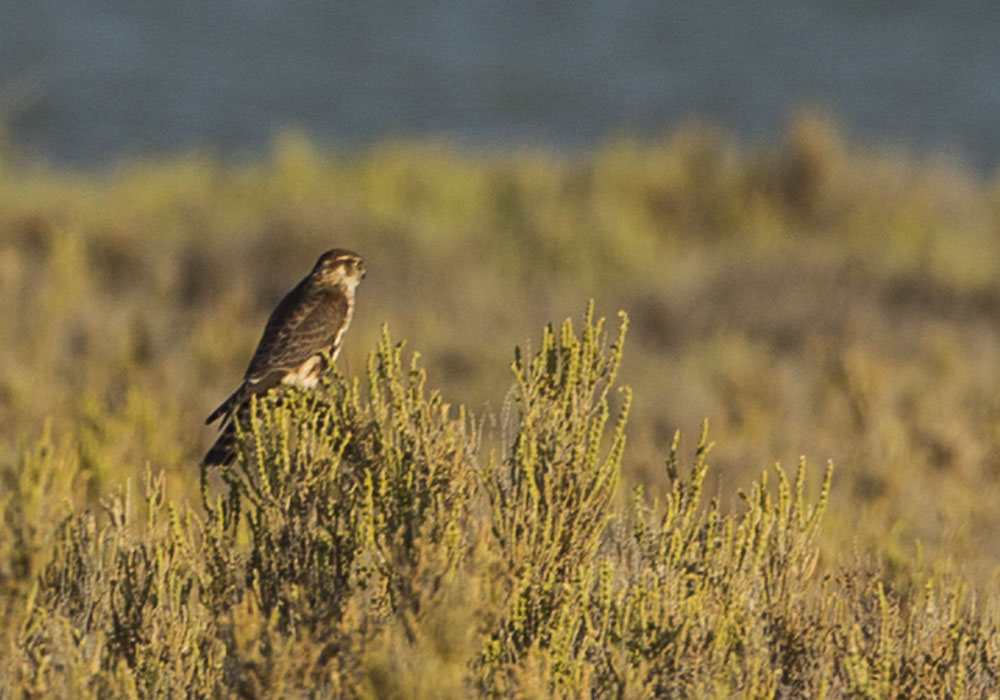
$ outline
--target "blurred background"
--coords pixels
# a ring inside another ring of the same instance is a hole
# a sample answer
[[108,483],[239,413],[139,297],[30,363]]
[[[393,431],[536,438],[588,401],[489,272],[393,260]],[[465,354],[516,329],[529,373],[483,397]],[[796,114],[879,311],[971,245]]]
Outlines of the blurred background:
[[990,2],[843,2],[767,0],[747,4],[722,0],[689,3],[638,0],[477,3],[431,0],[408,3],[250,0],[246,1],[146,3],[3,0],[0,4],[0,119],[18,152],[77,165],[103,164],[123,157],[197,148],[228,156],[263,153],[276,130],[296,126],[321,142],[347,148],[392,137],[441,136],[465,144],[537,143],[560,148],[585,148],[615,133],[656,134],[682,119],[703,118],[748,138],[774,137],[791,110],[807,102],[829,109],[859,137],[952,153],[982,169],[995,168],[1000,150],[1000,5]]
[[[1000,4],[993,2],[565,2],[342,2],[257,0],[153,3],[0,0],[0,464],[16,482],[21,456],[46,435],[79,471],[48,504],[91,504],[150,467],[167,472],[170,495],[198,503],[196,465],[215,435],[201,420],[239,381],[269,312],[326,248],[349,247],[365,255],[369,272],[339,365],[347,375],[361,375],[383,322],[414,351],[448,402],[469,406],[495,445],[514,347],[537,344],[542,325],[581,315],[591,297],[611,325],[619,308],[631,317],[621,379],[635,387],[624,480],[660,494],[667,485],[662,460],[677,428],[691,447],[705,417],[715,442],[709,488],[728,507],[741,507],[734,491],[779,461],[788,468],[804,453],[813,465],[811,490],[827,458],[837,463],[825,545],[832,563],[870,555],[904,578],[921,565],[919,552],[986,582],[1000,551],[1000,264]],[[39,523],[59,519],[39,507]]]

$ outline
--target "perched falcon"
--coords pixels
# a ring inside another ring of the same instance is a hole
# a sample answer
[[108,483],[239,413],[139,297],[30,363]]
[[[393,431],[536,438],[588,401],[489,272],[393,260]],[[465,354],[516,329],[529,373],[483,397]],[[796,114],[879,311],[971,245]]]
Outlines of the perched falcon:
[[310,273],[283,298],[269,318],[260,341],[239,387],[207,417],[206,425],[222,417],[220,428],[222,433],[201,462],[205,465],[229,465],[235,457],[235,437],[232,421],[253,395],[260,395],[284,383],[313,388],[326,365],[326,358],[335,359],[353,314],[356,287],[365,275],[363,259],[357,253],[335,248],[322,254]]

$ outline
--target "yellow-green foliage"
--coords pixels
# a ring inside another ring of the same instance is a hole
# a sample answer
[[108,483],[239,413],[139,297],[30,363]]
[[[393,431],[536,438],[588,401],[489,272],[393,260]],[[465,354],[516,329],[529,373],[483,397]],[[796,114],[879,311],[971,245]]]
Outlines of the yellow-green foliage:
[[[792,483],[779,467],[777,488],[769,489],[766,471],[733,514],[702,498],[708,448],[704,429],[690,470],[681,466],[676,435],[665,463],[671,490],[652,501],[637,486],[627,507],[613,506],[625,439],[628,391],[612,425],[609,402],[622,353],[626,319],[611,347],[591,306],[578,335],[567,320],[558,333],[546,328],[537,355],[517,357],[504,452],[480,466],[477,434],[464,411],[450,411],[413,359],[407,371],[386,332],[369,361],[367,387],[338,377],[314,393],[293,390],[255,402],[240,433],[240,459],[223,473],[222,493],[213,497],[206,478],[206,515],[178,508],[164,497],[163,476],[146,476],[143,506],[112,495],[97,510],[68,515],[53,531],[51,555],[12,612],[5,678],[27,696],[468,697],[472,696],[721,697],[745,696],[979,697],[996,692],[999,631],[958,605],[956,585],[893,592],[878,573],[855,567],[817,575],[819,525],[830,494],[832,465],[814,502],[805,497],[806,467],[801,462]],[[44,444],[21,465],[50,479],[60,466]],[[14,492],[12,505],[38,491],[30,484]]]
[[[805,113],[777,146],[741,146],[720,130],[689,124],[650,142],[619,139],[572,158],[541,151],[474,153],[438,144],[388,143],[348,155],[326,151],[293,134],[276,139],[270,160],[224,164],[200,155],[126,163],[99,174],[24,165],[6,151],[0,166],[0,489],[0,695],[83,697],[178,695],[444,697],[492,696],[743,697],[997,697],[997,525],[1000,521],[1000,186],[952,163],[852,145],[825,118]],[[370,269],[335,377],[323,389],[259,401],[242,433],[240,462],[200,479],[196,462],[215,436],[200,421],[237,382],[268,313],[324,248],[359,249]],[[624,308],[630,321],[628,353],[593,311],[526,344],[534,329],[573,313],[591,296],[604,311]],[[802,453],[838,464],[832,483],[809,470],[786,474],[770,464],[794,464]],[[678,451],[674,430],[693,436],[707,416],[717,445]],[[420,366],[378,330],[383,323],[423,353]]]

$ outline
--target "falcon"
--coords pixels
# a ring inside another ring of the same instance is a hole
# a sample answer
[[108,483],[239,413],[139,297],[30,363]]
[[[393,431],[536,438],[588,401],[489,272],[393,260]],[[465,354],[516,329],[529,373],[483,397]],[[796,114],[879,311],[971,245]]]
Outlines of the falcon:
[[333,249],[322,254],[309,274],[298,283],[281,301],[270,316],[241,384],[205,419],[208,425],[221,418],[221,434],[202,460],[203,465],[227,466],[236,458],[233,419],[241,413],[252,397],[287,384],[310,388],[315,386],[328,361],[335,361],[353,314],[356,287],[365,276],[363,259],[357,253],[342,249]]

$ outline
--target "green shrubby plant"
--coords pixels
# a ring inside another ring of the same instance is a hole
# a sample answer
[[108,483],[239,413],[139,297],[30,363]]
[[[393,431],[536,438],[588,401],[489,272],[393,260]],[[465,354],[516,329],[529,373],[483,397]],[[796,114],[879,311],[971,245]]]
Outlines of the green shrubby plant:
[[413,360],[405,372],[401,361],[402,345],[393,346],[386,332],[369,361],[367,391],[341,378],[325,384],[321,392],[288,391],[250,406],[249,425],[241,430],[239,461],[223,473],[230,493],[207,509],[235,538],[242,523],[248,526],[251,544],[247,581],[267,615],[276,610],[285,628],[311,627],[340,618],[343,599],[363,590],[374,614],[419,609],[421,596],[461,561],[465,544],[462,539],[474,484],[471,466],[477,439],[476,428],[461,409],[455,415],[437,392],[426,393],[424,373]]
[[962,604],[961,586],[945,581],[896,591],[877,571],[856,565],[818,571],[820,524],[830,499],[832,467],[828,468],[816,498],[808,498],[805,461],[791,479],[779,466],[739,495],[742,505],[732,509],[704,496],[709,445],[704,427],[690,467],[684,467],[676,434],[664,466],[671,488],[652,498],[637,486],[626,503],[617,498],[631,394],[617,389],[627,318],[612,337],[589,306],[579,331],[571,321],[544,330],[538,352],[516,354],[498,451],[483,458],[479,429],[463,409],[453,410],[427,383],[415,355],[407,364],[386,330],[368,361],[365,381],[334,376],[313,392],[294,388],[254,401],[238,423],[238,460],[219,474],[203,473],[203,514],[168,500],[164,473],[147,473],[138,503],[127,488],[41,532],[43,488],[63,465],[44,438],[19,466],[17,487],[4,502],[5,514],[35,520],[34,548],[5,543],[9,587],[20,591],[22,602],[10,596],[3,678],[27,697],[257,696],[261,697],[986,697],[998,690],[996,624]]
[[483,480],[491,507],[495,551],[500,556],[499,573],[505,583],[504,612],[481,661],[485,671],[493,673],[517,662],[529,651],[543,651],[550,655],[554,677],[578,674],[587,647],[578,640],[584,628],[586,602],[593,577],[594,558],[609,519],[618,482],[630,396],[627,390],[609,437],[606,430],[610,416],[609,397],[619,369],[627,324],[625,315],[614,343],[607,349],[602,319],[593,319],[593,303],[588,308],[579,337],[568,319],[557,335],[551,326],[545,329],[539,351],[529,359],[518,352],[512,368],[516,381],[510,401],[517,414],[504,428],[512,437],[501,458],[488,466]]
[[196,546],[198,523],[191,513],[182,514],[164,499],[164,476],[146,476],[144,518],[140,517],[127,494],[112,496],[103,503],[99,512],[87,511],[69,516],[57,528],[51,555],[27,601],[17,639],[18,664],[9,666],[9,679],[28,697],[144,697],[185,693],[207,696],[215,686],[225,650],[216,636],[216,619],[199,599],[205,564]]

